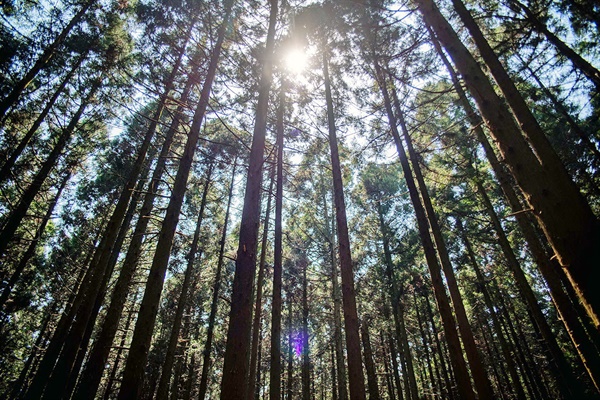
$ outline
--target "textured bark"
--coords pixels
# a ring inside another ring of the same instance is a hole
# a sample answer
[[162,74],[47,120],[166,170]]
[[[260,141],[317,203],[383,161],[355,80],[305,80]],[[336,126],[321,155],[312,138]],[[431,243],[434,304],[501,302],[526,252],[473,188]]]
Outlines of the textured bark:
[[[448,70],[459,98],[459,103],[465,111],[475,134],[482,147],[508,203],[511,207],[537,266],[549,287],[553,302],[578,353],[597,389],[600,375],[600,357],[598,353],[577,316],[576,304],[572,303],[561,283],[558,275],[538,236],[528,215],[523,212],[523,207],[518,195],[512,185],[512,180],[505,168],[498,159],[481,126],[483,122],[479,116],[471,106],[461,86],[455,71],[443,53],[436,39],[432,36],[432,41]],[[575,129],[579,126],[571,119],[570,125]],[[566,110],[564,112],[565,118],[570,117]],[[583,131],[578,134],[583,136]],[[594,144],[588,143],[594,148]],[[537,83],[542,87],[541,82]]]
[[441,274],[441,268],[436,255],[429,231],[428,221],[415,184],[405,151],[398,132],[396,118],[393,112],[386,81],[378,64],[376,64],[377,75],[383,97],[392,134],[398,153],[411,199],[415,212],[421,240],[424,250],[432,281],[435,295],[448,343],[452,363],[457,380],[459,393],[465,399],[475,399],[475,394],[472,387],[467,367],[463,356],[458,334],[452,313],[449,300],[446,293]]
[[262,308],[262,300],[267,250],[269,227],[273,187],[275,182],[275,176],[276,168],[272,167],[271,178],[268,193],[268,198],[265,213],[265,218],[263,224],[263,234],[261,242],[261,250],[258,275],[256,285],[256,293],[253,320],[252,335],[252,341],[250,365],[249,370],[249,380],[247,400],[253,400],[259,393],[256,386],[257,376],[257,368],[259,355],[259,340],[261,328]]
[[[181,326],[183,319],[183,314],[188,302],[189,291],[194,273],[196,260],[201,258],[201,250],[199,254],[199,244],[202,225],[207,198],[208,193],[212,178],[213,164],[211,163],[208,167],[205,179],[195,231],[189,250],[187,257],[187,264],[174,318],[172,324],[166,353],[162,368],[156,396],[156,400],[166,400],[168,397],[168,390],[178,342],[180,337]],[[235,166],[234,164],[228,200],[226,215],[228,215],[233,191],[233,179],[235,176]],[[226,221],[225,227],[228,225]]]
[[233,193],[233,189],[237,158],[234,163],[229,190],[229,196],[222,230],[222,234],[219,245],[219,250],[217,266],[213,286],[213,292],[206,336],[206,340],[203,353],[203,364],[198,399],[204,399],[207,392],[209,368],[211,362],[210,358],[212,350],[212,344],[214,333],[214,328],[216,317],[221,281],[222,270],[225,257],[224,256],[230,210]]
[[335,121],[327,56],[324,51],[323,56],[323,70],[327,108],[329,139],[329,143],[331,154],[331,162],[333,177],[334,199],[336,210],[336,221],[338,241],[338,249],[342,286],[342,297],[348,362],[349,390],[351,399],[356,400],[365,399],[365,390],[360,343],[358,315],[356,305],[353,268],[351,255],[341,170],[336,133]]
[[364,353],[365,365],[367,373],[369,400],[376,400],[380,399],[375,365],[373,359],[373,352],[371,346],[370,337],[368,327],[368,321],[364,320],[361,325],[362,340]]
[[275,29],[278,12],[278,0],[270,0],[271,10],[259,88],[255,125],[254,127],[239,235],[239,240],[234,277],[223,371],[221,386],[221,399],[242,399],[246,398],[248,387],[248,374],[250,350],[250,341],[252,318],[252,290],[254,282],[256,265],[256,256],[258,241],[258,231],[260,223],[260,209],[262,186],[262,177],[269,95],[272,81],[273,55],[275,40]]
[[519,291],[533,318],[547,346],[551,356],[551,362],[556,365],[556,374],[557,382],[561,388],[563,395],[567,398],[575,396],[577,398],[584,398],[581,386],[577,381],[570,366],[558,344],[554,335],[546,319],[541,310],[534,293],[529,284],[512,249],[501,224],[494,210],[490,200],[481,183],[477,182],[477,190],[481,198],[498,236],[498,240],[503,253],[507,261],[507,265],[512,273]]
[[283,147],[284,143],[283,132],[283,124],[285,101],[285,83],[283,83],[279,96],[279,104],[277,112],[276,132],[277,136],[276,141],[277,152],[276,161],[277,168],[276,173],[275,216],[273,280],[273,287],[271,321],[270,365],[270,400],[281,400],[281,326],[282,304],[282,257],[283,253],[282,236],[283,185]]
[[225,2],[225,15],[218,32],[217,40],[211,56],[199,102],[194,114],[192,123],[183,152],[173,185],[172,192],[158,239],[157,247],[150,271],[134,332],[129,354],[127,360],[118,399],[125,400],[139,397],[142,385],[144,368],[146,363],[161,294],[174,236],[179,219],[180,213],[193,160],[199,138],[201,125],[205,115],[225,35],[229,22],[233,0]]
[[10,93],[0,103],[0,124],[3,120],[8,110],[17,103],[24,90],[33,80],[37,75],[48,63],[55,54],[58,48],[75,26],[80,23],[83,17],[96,2],[92,0],[87,0],[73,16],[69,22],[46,48],[33,65],[20,80],[13,85]]
[[166,133],[156,165],[140,211],[138,219],[124,260],[116,282],[101,330],[96,339],[81,377],[78,391],[74,394],[74,399],[81,400],[88,399],[97,392],[103,372],[102,366],[106,364],[112,343],[114,339],[129,290],[129,286],[137,268],[142,249],[143,240],[147,230],[155,199],[159,193],[159,185],[162,179],[173,140],[177,132],[182,118],[183,106],[186,102],[193,85],[194,77],[190,76],[179,101],[182,105],[177,108],[173,121]]

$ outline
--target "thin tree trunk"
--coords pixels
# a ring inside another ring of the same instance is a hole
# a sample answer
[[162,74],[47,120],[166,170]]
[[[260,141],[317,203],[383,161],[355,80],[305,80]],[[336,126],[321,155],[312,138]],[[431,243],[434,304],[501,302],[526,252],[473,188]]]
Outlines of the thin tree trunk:
[[531,23],[535,30],[544,35],[548,41],[554,45],[560,54],[570,60],[574,67],[584,74],[596,87],[596,91],[600,91],[600,71],[577,53],[552,32],[548,28],[545,23],[541,21],[533,11],[529,7],[517,0],[510,0],[510,3],[518,9],[522,10],[526,17],[527,21]]
[[20,259],[18,264],[8,280],[0,297],[0,309],[3,308],[11,293],[14,286],[17,282],[31,259],[34,255],[39,243],[43,236],[47,225],[51,218],[59,199],[71,176],[70,167],[62,180],[53,199],[50,203],[46,212],[37,230],[33,239],[30,243],[27,249]]
[[138,397],[142,386],[144,367],[146,363],[161,294],[164,282],[164,278],[169,260],[174,237],[186,189],[189,174],[199,138],[201,125],[205,115],[226,31],[229,24],[233,0],[228,0],[225,4],[225,15],[218,32],[217,40],[211,56],[199,102],[196,109],[174,182],[173,188],[158,240],[157,246],[135,328],[130,351],[127,360],[118,399],[125,400]]
[[[146,233],[154,203],[165,168],[170,149],[182,118],[183,105],[179,105],[173,120],[167,132],[146,194],[139,215],[131,240],[111,297],[102,328],[96,339],[88,361],[81,377],[78,391],[74,394],[74,399],[79,400],[88,399],[96,393],[102,376],[103,366],[107,361],[112,343],[114,339],[129,290],[130,284],[138,265],[138,261],[141,255],[143,240]],[[195,72],[188,80],[179,102],[184,104],[187,100],[193,84]]]
[[281,340],[282,288],[282,257],[283,253],[282,236],[283,173],[283,147],[284,143],[283,132],[285,97],[285,82],[283,82],[280,90],[279,99],[279,104],[277,112],[276,132],[277,136],[276,140],[277,154],[276,159],[277,169],[276,174],[275,215],[273,282],[272,308],[271,319],[270,367],[270,400],[281,400]]
[[66,86],[87,56],[87,52],[79,57],[70,70],[65,76],[51,97],[47,102],[43,110],[38,116],[31,127],[19,142],[17,146],[11,153],[0,169],[0,186],[4,184],[9,178],[12,170],[17,160],[29,143],[49,113],[58,98],[63,92]]
[[232,201],[237,158],[234,162],[232,176],[229,189],[229,194],[220,243],[217,265],[213,287],[213,294],[207,330],[207,336],[203,353],[203,365],[198,399],[204,399],[206,394],[208,383],[209,366],[211,361],[212,344],[214,332],[214,327],[218,305],[218,301],[221,284],[221,277],[224,260],[224,256],[229,216]]
[[481,198],[498,236],[499,243],[504,255],[507,260],[507,264],[513,275],[520,293],[532,314],[534,320],[539,329],[551,355],[551,362],[556,365],[557,380],[565,397],[572,396],[579,398],[583,398],[581,388],[574,375],[571,368],[558,344],[554,335],[540,308],[536,298],[529,284],[509,243],[503,228],[494,210],[490,200],[485,190],[480,182],[476,182],[477,186],[477,190]]
[[417,318],[417,322],[420,334],[422,339],[424,352],[425,352],[425,360],[428,370],[431,382],[431,385],[432,397],[436,391],[435,379],[434,378],[432,362],[429,352],[430,347],[428,339],[428,335],[426,335],[425,331],[419,310],[419,305],[417,299],[416,291],[413,290],[413,299],[415,306],[415,310]]
[[53,41],[44,50],[35,63],[19,81],[13,85],[11,92],[0,103],[0,125],[3,120],[8,110],[17,103],[23,91],[33,80],[37,75],[48,63],[54,55],[60,45],[65,39],[76,25],[81,21],[83,17],[92,5],[96,4],[96,1],[87,0],[74,15],[69,22],[61,31]]
[[[188,301],[188,294],[191,284],[196,260],[201,258],[201,251],[198,255],[200,237],[206,202],[209,189],[211,183],[213,167],[213,162],[208,167],[205,179],[197,221],[196,227],[187,257],[187,264],[175,315],[171,326],[171,330],[169,340],[156,395],[156,400],[166,400],[168,396],[168,392],[171,375],[171,371],[175,360],[175,354],[180,335],[184,309],[187,305]],[[228,201],[228,206],[226,216],[228,213],[233,191],[231,185]],[[233,180],[235,176],[235,164],[234,164],[231,183],[233,184]]]
[[302,314],[301,345],[302,367],[301,371],[302,385],[302,400],[311,400],[311,381],[310,372],[311,368],[309,354],[309,342],[308,319],[309,310],[308,301],[308,281],[307,277],[308,261],[305,254],[301,254],[300,267],[303,271],[302,284]]
[[367,373],[369,400],[380,400],[378,384],[375,365],[373,359],[373,352],[371,347],[369,331],[368,330],[368,320],[363,320],[361,326],[362,340],[364,352],[365,366]]
[[328,119],[329,141],[333,178],[334,198],[336,210],[336,221],[338,240],[338,251],[340,263],[342,286],[342,294],[348,363],[350,397],[354,400],[365,399],[365,391],[360,344],[358,312],[357,314],[351,255],[341,170],[336,133],[335,121],[326,49],[323,51],[323,71],[325,86]]
[[71,140],[78,124],[85,110],[100,86],[99,82],[96,82],[82,101],[79,107],[72,117],[67,127],[62,131],[54,145],[52,150],[28,186],[24,191],[18,203],[8,216],[0,234],[0,257],[4,256],[9,247],[9,243],[13,238],[18,228],[28,211],[36,196],[39,192],[51,171],[56,166],[63,151]]
[[242,399],[246,398],[248,387],[248,376],[252,314],[252,296],[256,265],[256,256],[258,241],[258,231],[260,223],[260,209],[262,186],[262,177],[269,95],[272,81],[273,57],[276,21],[278,13],[278,0],[270,0],[270,16],[260,81],[255,123],[251,148],[239,235],[239,240],[233,284],[222,379],[221,386],[221,399]]

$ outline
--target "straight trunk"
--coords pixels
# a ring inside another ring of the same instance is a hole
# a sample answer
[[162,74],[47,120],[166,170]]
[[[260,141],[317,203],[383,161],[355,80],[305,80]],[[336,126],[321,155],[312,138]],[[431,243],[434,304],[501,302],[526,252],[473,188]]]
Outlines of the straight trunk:
[[198,399],[204,399],[207,390],[210,359],[212,349],[212,345],[219,295],[221,283],[221,278],[227,234],[229,216],[232,198],[237,159],[235,158],[233,167],[232,176],[230,184],[228,202],[223,225],[222,234],[220,241],[220,245],[217,265],[213,287],[213,293],[207,331],[207,336],[203,353],[203,365]]
[[[169,340],[156,395],[156,400],[166,400],[168,396],[168,392],[171,375],[171,371],[175,360],[175,354],[180,335],[180,332],[183,318],[183,314],[188,302],[188,294],[191,284],[196,260],[201,258],[201,251],[198,255],[200,237],[205,208],[209,187],[210,187],[213,164],[211,163],[208,167],[205,179],[201,202],[194,234],[187,258],[187,264],[175,315],[171,328]],[[232,186],[235,175],[235,164],[234,164],[231,183],[229,191],[228,204],[226,214],[228,216],[233,190]]]
[[233,284],[222,379],[221,386],[221,399],[242,399],[246,398],[248,387],[248,376],[252,314],[252,296],[256,265],[256,256],[258,241],[258,231],[260,223],[260,208],[262,188],[262,177],[269,95],[272,81],[273,57],[275,41],[275,30],[278,11],[278,0],[270,0],[270,16],[260,81],[255,123],[251,148],[239,235],[239,240]]
[[262,310],[262,300],[267,248],[272,197],[273,188],[275,181],[276,166],[273,166],[271,176],[268,194],[268,198],[265,213],[265,218],[263,224],[263,234],[261,242],[261,250],[258,275],[256,285],[256,294],[253,319],[251,356],[249,372],[249,387],[247,400],[253,400],[258,393],[256,388],[257,374],[257,368],[259,355],[258,351],[261,326]]
[[378,385],[375,365],[373,359],[373,353],[371,347],[370,338],[368,328],[368,321],[364,319],[361,325],[362,340],[364,352],[365,366],[367,373],[369,400],[379,400],[379,390]]
[[47,103],[30,128],[20,141],[16,148],[12,152],[0,170],[0,186],[4,184],[9,178],[17,160],[38,130],[54,105],[56,101],[67,85],[75,73],[87,56],[87,52],[79,57],[70,70],[65,76]]
[[415,177],[417,181],[419,190],[434,239],[436,248],[447,283],[465,351],[478,395],[480,400],[496,398],[480,356],[466,312],[447,249],[438,220],[437,216],[433,207],[423,175],[421,171],[417,154],[413,146],[395,90],[392,90],[398,121],[401,127]]
[[282,215],[283,193],[283,124],[285,101],[285,83],[282,83],[279,96],[279,104],[277,112],[277,117],[276,130],[277,136],[276,140],[277,154],[276,158],[277,165],[276,178],[277,184],[275,198],[275,216],[273,282],[271,325],[270,362],[270,400],[281,400],[281,340],[282,288],[282,256],[283,252],[282,241]]
[[311,387],[310,367],[309,348],[309,342],[308,319],[309,310],[308,301],[308,281],[307,276],[308,260],[303,253],[300,263],[303,270],[302,297],[302,321],[301,338],[302,368],[301,372],[302,376],[302,400],[311,400]]
[[353,267],[352,263],[344,197],[342,176],[336,135],[336,131],[327,56],[324,51],[323,56],[323,71],[325,86],[327,108],[329,139],[329,143],[331,154],[331,162],[333,177],[334,199],[336,210],[336,220],[342,287],[342,294],[348,363],[350,397],[354,400],[365,399],[365,393],[364,378],[362,370],[362,357],[360,347],[359,324],[355,296]]
[[[469,86],[491,131],[498,143],[501,153],[523,191],[554,251],[556,256],[597,328],[600,329],[600,297],[591,282],[600,281],[600,271],[596,266],[600,261],[600,248],[596,245],[600,240],[600,225],[589,206],[569,176],[522,97],[482,34],[469,12],[460,0],[452,0],[456,10],[475,41],[483,58],[496,80],[529,143],[525,142],[512,118],[504,107],[483,73],[467,50],[454,47],[453,51],[445,44],[450,53]],[[445,43],[452,36],[449,30],[442,36],[436,31],[440,40]],[[492,120],[505,113],[500,120]],[[464,53],[459,55],[457,49]]]
[[30,84],[37,75],[48,63],[54,55],[60,45],[70,33],[75,26],[81,21],[83,17],[92,5],[96,4],[96,1],[87,0],[74,15],[66,26],[60,32],[50,45],[47,46],[31,68],[27,72],[13,87],[10,93],[0,103],[0,124],[2,123],[8,110],[16,104],[25,88]]
[[34,255],[39,243],[43,236],[47,225],[51,218],[57,203],[72,174],[71,170],[69,169],[63,178],[52,201],[49,205],[47,210],[37,230],[33,239],[30,243],[27,249],[19,261],[17,266],[8,280],[0,297],[0,309],[3,308],[11,293],[14,286],[17,282],[31,259]]
[[229,22],[233,0],[228,0],[225,4],[225,15],[218,32],[217,40],[211,56],[204,84],[200,95],[200,99],[196,109],[174,182],[172,192],[158,239],[157,247],[151,267],[135,329],[120,391],[118,396],[118,400],[125,400],[139,397],[143,381],[143,375],[151,340],[166,271],[185,193],[188,179],[200,134],[200,130],[206,111],[225,35]]
[[441,274],[441,269],[436,256],[433,244],[429,232],[429,228],[426,215],[417,190],[403,145],[400,138],[397,128],[396,118],[393,112],[386,81],[377,63],[376,68],[381,91],[383,96],[392,134],[398,153],[417,219],[421,239],[430,273],[437,302],[447,339],[451,357],[451,361],[457,378],[459,393],[463,399],[475,399],[467,367],[464,359],[449,300],[446,293]]
[[532,10],[524,4],[517,0],[510,0],[510,4],[523,11],[528,22],[530,22],[536,31],[544,35],[549,42],[553,44],[560,54],[569,60],[573,65],[577,69],[587,77],[596,87],[596,91],[600,91],[600,71],[593,66],[586,60],[577,53],[552,32],[548,28],[544,22],[542,22]]
[[78,124],[85,110],[100,86],[99,82],[96,82],[82,101],[79,107],[71,119],[68,125],[60,134],[50,153],[28,186],[24,191],[18,203],[8,216],[0,234],[0,258],[4,256],[9,247],[9,243],[13,238],[19,226],[26,215],[37,194],[38,194],[47,178],[52,170],[58,162],[60,157],[72,138]]

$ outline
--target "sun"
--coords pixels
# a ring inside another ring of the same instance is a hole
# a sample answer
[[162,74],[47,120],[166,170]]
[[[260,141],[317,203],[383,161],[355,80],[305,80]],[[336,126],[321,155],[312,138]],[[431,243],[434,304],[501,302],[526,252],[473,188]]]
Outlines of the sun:
[[294,75],[301,75],[305,69],[307,65],[307,57],[306,53],[301,50],[296,48],[292,48],[285,53],[284,58],[284,62],[286,67],[288,71]]

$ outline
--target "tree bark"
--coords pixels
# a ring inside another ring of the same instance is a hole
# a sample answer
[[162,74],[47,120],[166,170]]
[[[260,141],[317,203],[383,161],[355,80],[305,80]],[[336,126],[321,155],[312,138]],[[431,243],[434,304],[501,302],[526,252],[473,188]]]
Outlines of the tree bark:
[[118,399],[125,400],[138,397],[142,386],[144,368],[147,358],[165,276],[170,254],[191,167],[199,138],[201,125],[205,115],[226,31],[229,24],[233,0],[227,0],[225,4],[225,14],[224,19],[219,28],[216,42],[211,56],[199,102],[196,109],[174,182],[173,189],[158,239],[157,247],[151,267],[127,360]]
[[221,387],[221,399],[242,399],[246,398],[248,387],[248,376],[251,327],[252,319],[252,290],[254,282],[256,265],[256,256],[258,241],[258,230],[260,223],[260,216],[261,188],[269,94],[272,82],[273,56],[275,41],[275,29],[278,12],[278,0],[270,0],[271,8],[261,76],[259,86],[259,91],[255,122],[244,199],[232,293]]
[[[207,198],[208,193],[212,178],[213,162],[208,167],[206,174],[196,226],[194,234],[187,257],[187,264],[175,315],[171,328],[169,340],[156,395],[156,400],[166,400],[168,397],[168,390],[171,377],[171,373],[175,359],[175,354],[180,335],[181,328],[184,310],[187,305],[189,292],[195,267],[196,260],[201,258],[201,250],[199,254],[199,244],[202,225]],[[227,206],[226,217],[228,214],[233,192],[233,179],[235,176],[235,164],[234,164]],[[227,222],[225,222],[225,227],[227,226]]]
[[440,266],[438,262],[430,235],[426,214],[418,194],[417,188],[413,178],[406,154],[398,132],[396,118],[393,112],[386,81],[378,64],[376,63],[377,76],[383,97],[392,134],[398,153],[415,212],[421,240],[426,257],[434,289],[435,295],[446,335],[451,356],[451,360],[458,383],[459,393],[463,399],[475,399],[475,394],[472,387],[467,367],[463,356],[459,338],[449,302],[442,279]]
[[207,330],[207,336],[203,353],[203,364],[198,399],[204,399],[207,389],[210,360],[210,356],[212,351],[212,345],[219,295],[221,284],[221,278],[227,234],[229,216],[233,191],[234,180],[235,176],[237,159],[235,159],[233,166],[232,176],[230,184],[228,202],[223,225],[222,234],[219,245],[220,245],[217,265],[213,287],[213,294]]
[[356,305],[353,268],[351,255],[343,188],[342,176],[336,135],[336,131],[327,56],[324,48],[323,57],[323,70],[327,108],[329,139],[329,143],[331,154],[331,162],[333,177],[334,199],[336,210],[336,221],[338,241],[338,251],[340,263],[342,286],[342,295],[348,364],[350,396],[352,400],[358,400],[365,399],[365,391],[360,344],[358,315]]
[[380,400],[378,384],[375,365],[373,359],[373,352],[371,347],[369,331],[368,330],[368,320],[363,320],[361,327],[362,339],[364,354],[365,366],[367,373],[369,400]]
[[[589,315],[595,322],[596,326],[600,325],[597,311],[600,307],[600,297],[589,283],[600,280],[600,270],[594,266],[600,262],[600,247],[594,245],[600,241],[600,225],[587,203],[566,173],[556,154],[549,147],[543,134],[530,125],[537,125],[535,120],[526,122],[524,116],[530,113],[528,109],[519,108],[513,103],[512,108],[516,116],[518,110],[520,121],[535,152],[533,152],[521,134],[520,130],[505,107],[487,78],[473,57],[461,42],[456,33],[444,18],[431,0],[417,0],[421,12],[453,59],[456,66],[464,78],[506,162],[524,193],[528,203],[533,210],[555,252],[558,259],[576,290],[581,301],[585,303]],[[518,102],[518,98],[509,101],[509,103]]]

